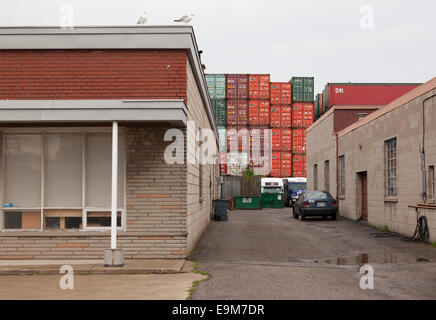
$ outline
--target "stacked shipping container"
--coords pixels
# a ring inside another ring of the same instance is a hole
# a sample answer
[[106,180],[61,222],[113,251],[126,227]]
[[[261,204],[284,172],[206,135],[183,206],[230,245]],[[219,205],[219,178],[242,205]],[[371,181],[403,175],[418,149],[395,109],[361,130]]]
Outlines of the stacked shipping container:
[[292,83],[276,82],[272,82],[270,86],[271,97],[270,95],[271,109],[270,123],[271,129],[272,158],[271,169],[271,176],[276,177],[290,177],[292,172],[291,152],[292,148],[292,132],[291,128],[292,122],[292,113],[291,109],[292,95]]
[[292,176],[297,177],[306,177],[306,129],[313,123],[314,117],[314,77],[293,77],[291,80],[293,88],[292,101]]
[[[253,169],[262,167],[266,169],[265,175],[270,175],[276,177],[288,177],[298,173],[299,177],[305,175],[305,130],[313,121],[313,97],[313,78],[293,78],[299,88],[296,95],[292,93],[292,83],[280,82],[270,82],[270,74],[230,74],[226,75],[206,75],[219,134],[221,154],[221,174],[241,175],[248,165]],[[262,160],[265,155],[265,140],[270,141],[272,152],[270,166]],[[297,164],[293,171],[293,162]]]

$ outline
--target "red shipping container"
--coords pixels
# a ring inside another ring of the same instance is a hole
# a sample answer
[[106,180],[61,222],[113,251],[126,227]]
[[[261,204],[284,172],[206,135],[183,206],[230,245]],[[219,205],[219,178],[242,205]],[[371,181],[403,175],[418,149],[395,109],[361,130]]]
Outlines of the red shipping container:
[[291,106],[285,105],[271,105],[270,108],[270,126],[273,127],[277,127],[290,128],[292,125],[292,111]]
[[282,148],[282,132],[281,128],[272,128],[271,131],[271,142],[272,150],[276,151],[280,151]]
[[292,152],[295,153],[305,153],[306,151],[306,129],[293,129],[292,132]]
[[284,151],[291,151],[292,149],[293,138],[292,134],[292,130],[289,128],[290,129],[284,128],[282,128],[281,131],[281,136],[282,140],[281,145],[281,150]]
[[291,83],[285,82],[271,82],[270,91],[270,100],[271,104],[286,104],[290,105],[292,101],[292,87]]
[[312,103],[303,103],[303,113],[302,118],[303,116],[302,122],[302,126],[306,128],[313,124],[314,114],[314,104]]
[[303,127],[303,103],[295,103],[293,104],[292,105],[292,127]]
[[259,126],[265,126],[269,124],[270,110],[270,105],[268,100],[251,100],[250,99],[248,108],[249,110],[249,115],[248,122],[250,125]]
[[291,151],[292,149],[293,138],[292,134],[292,130],[289,128],[272,128],[271,131],[271,140],[272,150],[279,151]]
[[246,126],[248,123],[248,101],[246,100],[228,100],[227,103],[227,125],[234,126]]
[[227,99],[248,99],[248,74],[228,74],[226,77],[226,95]]
[[225,164],[221,164],[220,167],[220,172],[221,176],[225,176],[227,172],[227,165]]
[[306,155],[304,154],[293,154],[292,157],[292,176],[295,177],[306,177]]
[[327,99],[324,103],[327,109],[335,105],[386,105],[415,88],[422,84],[408,83],[404,84],[396,83],[398,84],[388,83],[359,83],[329,83],[326,85],[327,93]]
[[282,152],[278,151],[273,151],[272,153],[271,172],[271,176],[274,177],[281,177],[281,170],[282,156]]
[[239,126],[228,126],[227,129],[227,150],[230,152],[234,151],[247,152],[249,151],[250,146],[249,141],[250,143],[249,131],[247,127]]
[[323,100],[324,95],[322,94],[320,94],[320,98],[319,107],[320,108],[319,113],[322,114],[324,113]]
[[[265,142],[269,139],[271,139],[269,131],[270,129],[267,127],[252,127],[249,129],[250,139],[250,149],[253,150],[259,150],[263,152],[265,148]],[[271,143],[270,141],[267,145],[268,148]]]
[[292,156],[291,152],[282,152],[282,162],[281,173],[281,177],[291,177],[292,175]]
[[292,174],[292,156],[291,152],[275,151],[273,151],[272,155],[272,159],[271,176],[274,177],[290,177]]
[[252,99],[270,99],[270,75],[264,74],[252,74],[250,75],[249,76],[249,98]]

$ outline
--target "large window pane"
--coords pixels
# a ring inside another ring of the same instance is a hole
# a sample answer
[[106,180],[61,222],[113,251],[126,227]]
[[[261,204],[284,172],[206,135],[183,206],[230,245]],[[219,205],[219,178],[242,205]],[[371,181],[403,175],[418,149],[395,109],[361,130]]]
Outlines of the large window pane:
[[82,207],[82,134],[46,134],[45,140],[46,158],[46,187],[45,192],[46,200],[45,207]]
[[[112,141],[112,137],[111,133],[90,133],[86,135],[86,207],[100,207],[111,208],[111,185]],[[123,158],[124,146],[122,136],[120,135],[118,156],[118,206],[122,206],[124,201],[123,196],[124,166]]]
[[41,203],[41,135],[37,134],[20,135],[10,134],[5,135],[5,145],[6,149],[5,160],[5,203],[10,203],[15,207],[40,207]]

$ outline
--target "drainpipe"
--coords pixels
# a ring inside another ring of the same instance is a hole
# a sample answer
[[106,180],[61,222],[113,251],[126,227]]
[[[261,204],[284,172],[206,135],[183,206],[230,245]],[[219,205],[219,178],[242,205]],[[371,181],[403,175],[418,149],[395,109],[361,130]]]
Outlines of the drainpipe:
[[336,199],[339,206],[339,161],[338,156],[339,152],[338,147],[338,133],[334,133],[334,136],[336,148]]
[[428,202],[427,201],[427,190],[426,171],[425,150],[425,103],[426,101],[431,99],[436,96],[436,94],[433,94],[433,95],[423,100],[422,107],[422,147],[420,152],[421,156],[421,197],[424,203]]

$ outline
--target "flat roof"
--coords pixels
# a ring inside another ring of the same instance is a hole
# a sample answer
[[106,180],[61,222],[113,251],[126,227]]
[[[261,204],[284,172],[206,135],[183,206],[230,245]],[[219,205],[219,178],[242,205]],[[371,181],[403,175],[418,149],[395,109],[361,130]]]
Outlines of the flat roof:
[[337,133],[339,137],[343,136],[355,130],[360,127],[365,125],[390,112],[419,97],[436,88],[436,77],[435,77],[420,86],[413,89],[407,93],[393,101],[389,104],[382,108],[370,114],[361,120],[352,124],[341,131]]
[[193,27],[180,25],[146,26],[79,26],[70,29],[52,26],[6,27],[0,27],[0,50],[53,49],[183,49],[187,51],[189,60],[204,104],[206,109],[210,124],[214,130],[218,142],[218,136],[212,110],[209,93],[208,91]]

